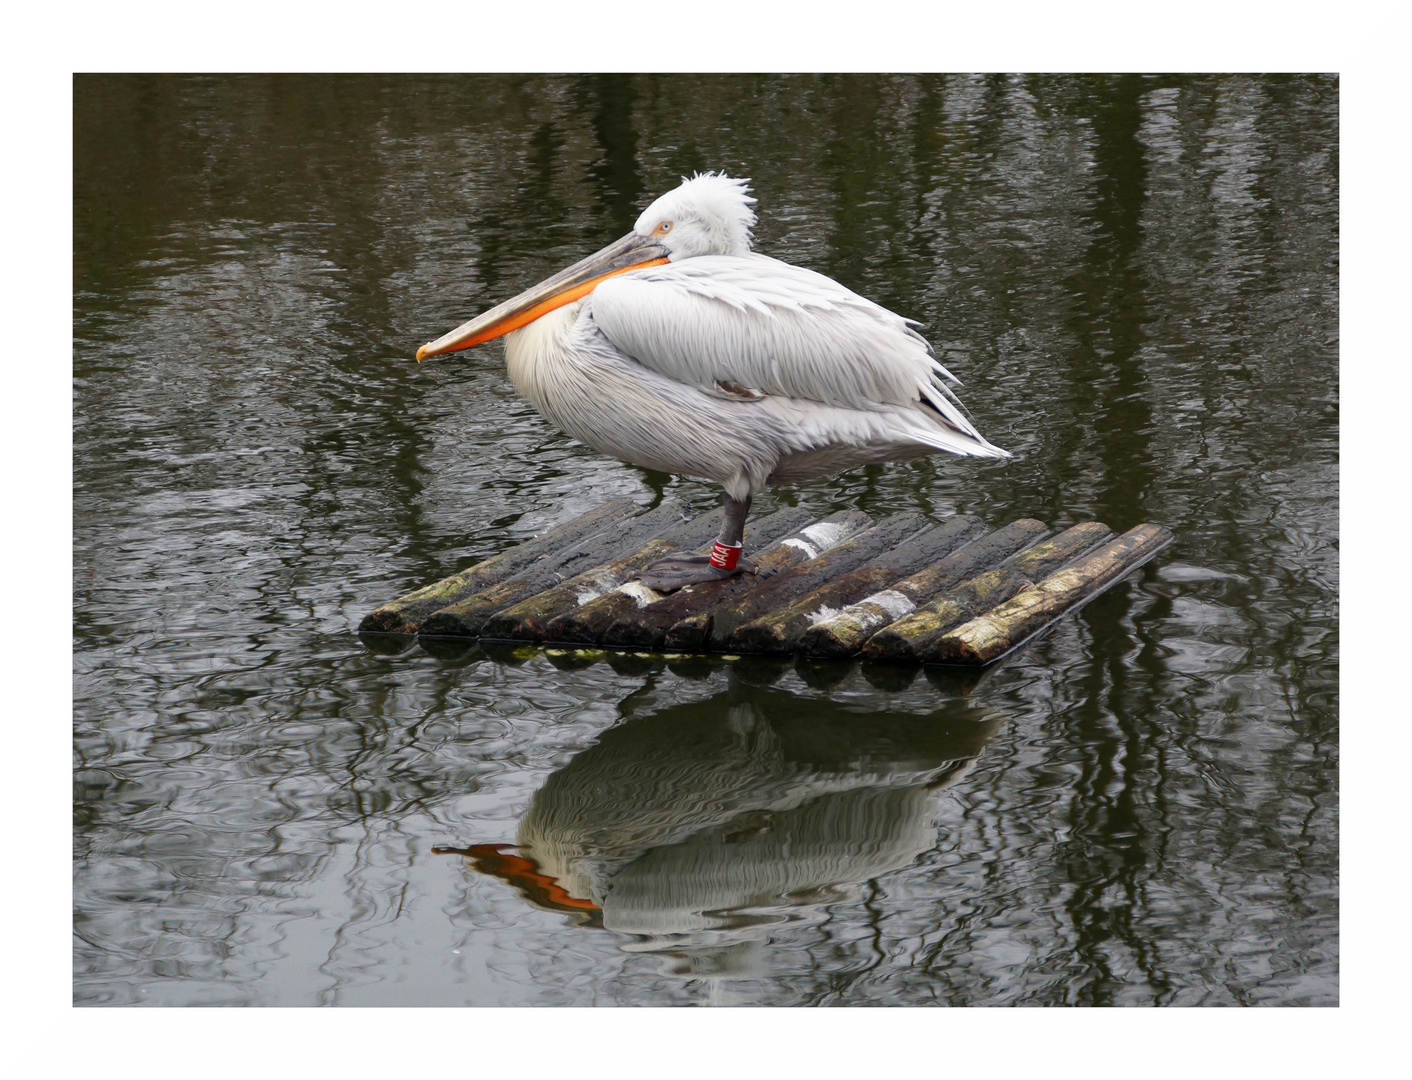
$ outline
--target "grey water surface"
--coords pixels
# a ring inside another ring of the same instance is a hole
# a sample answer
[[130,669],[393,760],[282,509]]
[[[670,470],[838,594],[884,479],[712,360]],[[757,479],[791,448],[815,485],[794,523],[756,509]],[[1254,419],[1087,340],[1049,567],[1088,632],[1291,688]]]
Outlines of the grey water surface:
[[[565,1005],[1332,1005],[1338,1003],[1338,80],[1333,77],[592,76],[572,77],[90,77],[74,79],[74,1001],[86,1004]],[[369,609],[618,496],[712,508],[716,489],[607,460],[549,428],[507,384],[500,342],[417,365],[415,347],[624,233],[649,200],[695,170],[715,168],[754,179],[760,251],[819,270],[921,324],[984,435],[1016,454],[1010,463],[940,458],[865,469],[775,492],[758,505],[976,515],[997,526],[1017,518],[1170,526],[1178,545],[1002,665],[979,676],[931,670],[464,651],[379,654],[353,633]]]

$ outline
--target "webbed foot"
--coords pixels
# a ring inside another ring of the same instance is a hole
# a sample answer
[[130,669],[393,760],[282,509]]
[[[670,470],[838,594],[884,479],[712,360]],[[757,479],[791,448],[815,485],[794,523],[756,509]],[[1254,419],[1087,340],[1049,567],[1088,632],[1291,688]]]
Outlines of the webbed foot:
[[741,558],[734,568],[726,569],[712,564],[708,555],[685,553],[674,553],[648,565],[638,575],[638,580],[645,586],[660,592],[671,592],[687,586],[728,579],[743,573],[759,573],[756,565],[748,559]]

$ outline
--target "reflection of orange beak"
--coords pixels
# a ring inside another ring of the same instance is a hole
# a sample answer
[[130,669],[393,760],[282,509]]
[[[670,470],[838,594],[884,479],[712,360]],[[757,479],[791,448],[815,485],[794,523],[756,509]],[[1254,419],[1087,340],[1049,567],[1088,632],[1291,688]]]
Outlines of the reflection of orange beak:
[[593,917],[601,915],[601,908],[589,900],[573,897],[559,885],[556,879],[539,872],[538,864],[526,857],[506,854],[507,850],[519,850],[519,846],[510,844],[481,844],[464,848],[432,847],[432,854],[454,854],[469,858],[476,870],[503,880],[522,894],[530,903],[545,909]]
[[497,306],[419,349],[416,360],[473,347],[518,329],[553,310],[582,298],[606,278],[635,269],[663,264],[668,261],[668,251],[651,238],[633,232],[598,252],[554,275],[539,285]]

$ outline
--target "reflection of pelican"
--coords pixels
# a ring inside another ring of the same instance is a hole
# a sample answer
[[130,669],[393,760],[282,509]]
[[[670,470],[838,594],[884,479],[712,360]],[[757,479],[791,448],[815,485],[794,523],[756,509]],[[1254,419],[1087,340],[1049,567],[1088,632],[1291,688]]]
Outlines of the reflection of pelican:
[[650,205],[626,237],[419,349],[418,359],[462,349],[505,335],[508,377],[548,421],[592,447],[639,466],[712,480],[725,488],[726,523],[711,557],[672,556],[650,567],[642,580],[660,589],[737,574],[742,534],[752,495],[765,487],[835,473],[863,464],[940,453],[989,457],[1010,456],[984,439],[962,412],[944,380],[955,379],[931,356],[929,346],[904,319],[819,274],[750,252],[755,214],[744,181],[710,173],[688,180]]
[[499,845],[460,849],[478,868],[512,883],[535,905],[572,914],[607,929],[648,936],[650,948],[689,942],[729,946],[749,937],[749,926],[806,916],[819,904],[849,896],[849,887],[908,865],[937,841],[930,793],[962,776],[988,737],[991,725],[929,716],[848,712],[827,701],[803,700],[785,691],[738,688],[730,693],[613,727],[554,774],[534,796],[519,828],[518,847]]

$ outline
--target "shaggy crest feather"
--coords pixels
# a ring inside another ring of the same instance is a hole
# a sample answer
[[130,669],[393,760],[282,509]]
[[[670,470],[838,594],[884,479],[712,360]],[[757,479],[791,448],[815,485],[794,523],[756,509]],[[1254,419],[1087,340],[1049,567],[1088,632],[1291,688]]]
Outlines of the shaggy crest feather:
[[635,232],[648,235],[663,221],[673,222],[673,232],[664,244],[672,251],[672,261],[704,255],[746,255],[753,245],[753,230],[758,218],[751,208],[757,200],[749,194],[748,179],[732,178],[721,172],[705,172],[684,179],[680,186],[658,198],[642,213],[635,225]]

